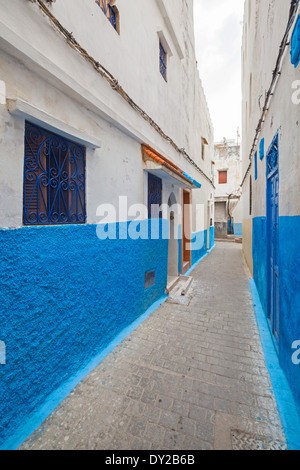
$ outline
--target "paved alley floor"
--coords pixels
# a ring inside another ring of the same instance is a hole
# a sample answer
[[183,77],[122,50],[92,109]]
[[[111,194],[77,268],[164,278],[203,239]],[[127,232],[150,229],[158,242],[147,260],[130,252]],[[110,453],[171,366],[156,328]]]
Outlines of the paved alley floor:
[[23,449],[183,450],[286,448],[285,439],[264,358],[254,313],[248,277],[243,264],[241,245],[230,243],[218,243],[212,253],[201,262],[192,273],[194,279],[190,294],[191,299],[189,305],[179,305],[166,302],[118,347],[91,373],[87,376],[31,437],[22,445]]

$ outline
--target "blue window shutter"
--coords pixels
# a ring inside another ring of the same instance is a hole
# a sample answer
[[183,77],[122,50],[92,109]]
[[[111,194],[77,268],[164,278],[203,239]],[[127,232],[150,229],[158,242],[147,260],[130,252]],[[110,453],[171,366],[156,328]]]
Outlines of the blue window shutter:
[[295,68],[299,65],[300,61],[300,16],[299,14],[298,18],[293,34],[291,42],[291,61]]
[[257,180],[258,176],[258,160],[257,158],[258,156],[256,151],[255,156],[255,180]]
[[265,140],[264,137],[261,141],[260,146],[260,160],[263,160],[264,158],[264,144]]

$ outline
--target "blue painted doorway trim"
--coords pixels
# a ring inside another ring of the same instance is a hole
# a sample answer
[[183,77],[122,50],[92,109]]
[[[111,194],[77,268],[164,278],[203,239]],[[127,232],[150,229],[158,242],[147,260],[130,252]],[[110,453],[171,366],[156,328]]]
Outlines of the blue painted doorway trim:
[[268,264],[267,262],[268,276],[268,288],[267,292],[268,308],[268,316],[273,334],[275,338],[278,348],[280,329],[280,304],[279,297],[280,293],[279,274],[279,142],[278,131],[272,142],[267,154],[267,226]]

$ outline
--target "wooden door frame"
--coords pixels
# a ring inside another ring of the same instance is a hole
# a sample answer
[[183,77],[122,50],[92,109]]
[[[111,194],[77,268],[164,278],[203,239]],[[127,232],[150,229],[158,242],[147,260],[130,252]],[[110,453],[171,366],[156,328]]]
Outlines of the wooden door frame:
[[[181,273],[184,274],[189,270],[192,264],[192,250],[185,250],[185,241],[187,240],[185,237],[185,228],[188,223],[188,233],[190,236],[190,241],[191,243],[192,227],[191,228],[192,219],[191,207],[189,212],[187,222],[185,219],[185,205],[188,204],[191,206],[192,203],[192,191],[189,189],[183,189],[182,192],[182,238],[181,261]],[[189,261],[184,260],[185,257],[184,254],[189,251]],[[184,202],[187,195],[189,201],[188,203]],[[184,266],[184,265],[188,261],[188,265]]]

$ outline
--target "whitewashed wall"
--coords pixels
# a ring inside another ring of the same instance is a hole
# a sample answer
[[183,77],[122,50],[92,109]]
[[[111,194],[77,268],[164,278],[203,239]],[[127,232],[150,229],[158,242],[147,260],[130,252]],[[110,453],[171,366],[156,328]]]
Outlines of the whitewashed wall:
[[[129,196],[129,204],[145,202],[145,189],[140,144],[147,143],[177,164],[191,176],[203,184],[202,189],[193,191],[194,202],[206,205],[213,189],[192,165],[139,116],[78,53],[71,48],[35,3],[25,0],[0,0],[0,79],[6,85],[6,99],[11,100],[20,99],[56,120],[58,130],[62,123],[86,135],[86,140],[101,139],[101,148],[87,151],[87,205],[88,223],[97,223],[96,208],[101,203],[117,203],[120,194]],[[54,4],[46,4],[54,15],[89,53],[113,74],[125,90],[161,127],[176,143],[180,148],[184,148],[207,175],[211,176],[211,160],[213,153],[213,130],[205,97],[199,77],[195,59],[193,25],[193,2],[177,0],[119,0],[116,4],[120,13],[120,36],[113,28],[94,0],[57,0]],[[13,228],[22,226],[23,171],[24,145],[24,118],[12,116],[7,110],[7,106],[3,103],[0,107],[0,160],[4,170],[1,174],[0,226]],[[164,81],[159,70],[159,36],[162,32],[171,52],[168,62],[168,84]],[[201,156],[201,137],[206,137],[209,143],[204,162]],[[168,15],[165,21],[163,14],[166,10]]]
[[[249,155],[264,102],[265,94],[269,87],[279,51],[279,47],[287,25],[289,16],[290,3],[283,0],[255,0],[247,0],[245,4],[244,35],[242,55],[243,61],[243,77],[242,81],[243,89],[243,171],[244,175],[249,164]],[[296,70],[291,63],[290,47],[286,47],[285,54],[282,65],[282,71],[263,126],[259,139],[265,138],[265,153],[271,143],[274,136],[279,128],[280,154],[280,177],[282,190],[280,196],[280,216],[300,214],[300,201],[298,193],[300,168],[299,152],[300,141],[296,137],[299,133],[300,105],[292,104],[292,97],[296,90],[292,88],[294,82],[300,79],[299,66]],[[253,216],[260,217],[266,215],[266,193],[265,160],[261,162],[258,157],[258,181],[255,181],[254,164],[248,176],[252,175],[254,192],[253,203]],[[244,190],[245,204],[245,219],[249,218],[248,202],[249,196],[246,185]]]

